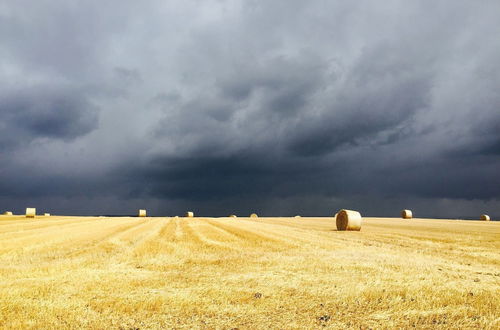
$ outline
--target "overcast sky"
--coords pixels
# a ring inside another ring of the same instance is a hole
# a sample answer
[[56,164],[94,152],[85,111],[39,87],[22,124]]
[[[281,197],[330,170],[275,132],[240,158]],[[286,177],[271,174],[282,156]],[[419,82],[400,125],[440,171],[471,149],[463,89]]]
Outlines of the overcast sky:
[[174,215],[190,209],[201,216],[257,213],[264,215],[331,215],[341,208],[353,208],[365,215],[397,216],[402,208],[412,208],[416,217],[461,217],[500,214],[500,1],[396,1],[220,1],[77,1],[0,1],[0,209],[21,212],[28,206],[56,214],[131,214],[144,207],[153,215]]

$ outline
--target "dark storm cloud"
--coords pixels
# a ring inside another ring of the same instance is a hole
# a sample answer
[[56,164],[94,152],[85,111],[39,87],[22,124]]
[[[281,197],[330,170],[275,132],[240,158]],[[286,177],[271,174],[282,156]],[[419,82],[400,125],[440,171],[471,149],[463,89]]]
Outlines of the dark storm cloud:
[[19,144],[28,143],[37,138],[59,139],[68,141],[86,134],[97,128],[97,108],[87,100],[81,91],[58,88],[48,88],[38,86],[9,92],[0,92],[0,112],[2,116],[0,139],[2,148],[14,147]]
[[[402,52],[397,55],[393,53],[388,55],[381,50],[382,46],[377,44],[377,49],[367,50],[355,63],[352,71],[345,72],[346,79],[334,90],[335,98],[326,98],[321,115],[301,123],[301,132],[290,139],[289,149],[297,154],[305,156],[312,155],[319,155],[333,151],[338,147],[345,144],[356,145],[366,143],[379,133],[403,126],[409,126],[413,115],[428,106],[431,89],[432,75],[427,68],[431,63],[422,63],[418,60],[411,64],[407,63],[409,54]],[[403,137],[399,134],[392,135],[391,140]],[[388,56],[396,59],[391,60]]]
[[492,143],[486,146],[481,150],[482,152],[483,153],[487,155],[495,155],[500,156],[500,140],[497,141]]
[[173,158],[157,159],[150,163],[147,169],[142,169],[146,175],[141,179],[150,184],[148,193],[160,197],[196,199],[194,200],[228,198],[237,196],[251,198],[257,194],[271,194],[278,197],[284,197],[313,192],[322,191],[320,185],[325,183],[324,173],[310,171],[317,168],[307,162],[298,160],[292,163],[289,159],[285,163],[278,159],[265,158],[261,153],[253,154],[249,153],[223,157],[216,157],[206,156],[195,158]]
[[[0,6],[0,116],[0,142],[5,160],[0,166],[0,186],[5,200],[13,195],[20,205],[30,197],[56,204],[55,196],[72,198],[62,209],[86,212],[84,207],[77,207],[79,198],[88,201],[88,211],[102,206],[110,213],[147,204],[159,212],[179,212],[187,207],[218,215],[256,210],[265,214],[315,213],[328,214],[337,207],[353,207],[369,213],[392,215],[387,208],[403,208],[415,204],[430,215],[456,216],[446,211],[451,205],[460,212],[500,211],[499,141],[500,79],[499,3],[458,1],[377,2],[227,1],[206,2],[174,1],[118,2],[113,6],[91,1],[77,7],[65,2],[47,1],[25,8],[22,2]],[[97,196],[113,201],[110,207],[96,201]]]

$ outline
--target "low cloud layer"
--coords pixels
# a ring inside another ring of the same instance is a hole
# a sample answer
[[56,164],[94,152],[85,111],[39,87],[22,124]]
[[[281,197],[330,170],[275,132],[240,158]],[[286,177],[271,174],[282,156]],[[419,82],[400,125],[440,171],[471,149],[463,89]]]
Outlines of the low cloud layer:
[[414,3],[362,1],[357,3],[312,1],[216,1],[212,2],[178,1],[112,2],[105,6],[95,0],[76,7],[63,1],[41,1],[28,7],[22,1],[0,6],[0,158],[0,208],[20,210],[29,205],[52,209],[52,213],[109,214],[134,213],[139,207],[149,207],[151,214],[178,214],[188,208],[205,215],[258,212],[269,215],[328,215],[343,207],[353,207],[369,215],[396,215],[401,208],[413,208],[420,215],[440,217],[468,217],[480,212],[500,215],[500,39],[500,4],[496,1],[418,1]]

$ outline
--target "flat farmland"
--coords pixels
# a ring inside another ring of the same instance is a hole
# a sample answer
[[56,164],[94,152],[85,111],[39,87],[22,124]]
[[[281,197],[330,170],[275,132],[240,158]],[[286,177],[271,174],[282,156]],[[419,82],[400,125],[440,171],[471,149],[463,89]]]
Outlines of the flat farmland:
[[381,218],[365,218],[361,232],[336,232],[334,218],[150,218],[62,217],[54,216],[29,219],[19,216],[0,216],[0,328],[105,328],[138,329],[148,328],[287,329],[348,328],[500,328],[500,222]]

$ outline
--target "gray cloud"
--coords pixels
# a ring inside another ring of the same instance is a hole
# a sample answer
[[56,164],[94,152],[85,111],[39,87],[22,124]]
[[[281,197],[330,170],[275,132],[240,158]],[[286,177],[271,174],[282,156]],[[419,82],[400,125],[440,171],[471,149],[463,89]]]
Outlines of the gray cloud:
[[[258,210],[265,213],[331,213],[335,208],[351,206],[373,214],[392,215],[392,208],[410,207],[413,203],[429,216],[468,216],[480,209],[500,215],[499,139],[500,69],[497,64],[500,53],[499,2],[487,0],[475,5],[467,1],[386,2],[218,1],[203,3],[192,1],[121,1],[107,7],[93,0],[77,8],[63,1],[48,1],[26,8],[22,1],[0,7],[0,88],[0,144],[4,161],[0,166],[1,208],[8,203],[19,205],[31,199],[54,204],[57,200],[72,199],[62,210],[92,213],[97,207],[118,213],[132,205],[147,204],[158,212],[179,212],[188,206],[213,215]],[[98,202],[99,198],[114,201],[114,209]],[[454,205],[460,214],[447,213],[445,206]],[[78,207],[79,198],[88,204]]]
[[2,116],[0,139],[2,148],[11,148],[23,143],[28,143],[33,140],[41,138],[71,140],[84,135],[97,128],[98,121],[97,119],[98,109],[88,101],[82,91],[76,90],[70,90],[58,87],[48,88],[44,86],[38,86],[4,93],[0,97],[0,112]]

